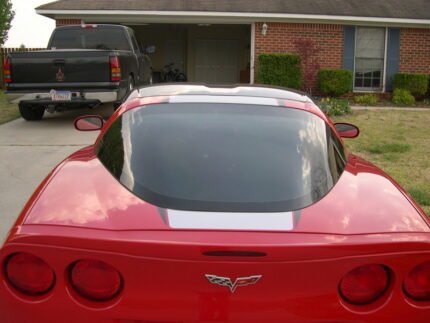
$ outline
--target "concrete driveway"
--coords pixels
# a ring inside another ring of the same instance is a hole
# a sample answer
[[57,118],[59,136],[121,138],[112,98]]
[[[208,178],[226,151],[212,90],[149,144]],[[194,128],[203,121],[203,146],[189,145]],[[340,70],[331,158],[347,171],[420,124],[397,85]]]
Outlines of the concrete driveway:
[[85,114],[99,114],[107,118],[111,115],[113,108],[109,105],[105,105],[93,110],[78,110],[50,115],[46,114],[43,120],[35,122],[29,122],[19,119],[0,126],[0,245],[28,199],[40,183],[53,168],[70,154],[82,147],[92,144],[99,132],[79,132],[74,129],[73,122],[75,117]]

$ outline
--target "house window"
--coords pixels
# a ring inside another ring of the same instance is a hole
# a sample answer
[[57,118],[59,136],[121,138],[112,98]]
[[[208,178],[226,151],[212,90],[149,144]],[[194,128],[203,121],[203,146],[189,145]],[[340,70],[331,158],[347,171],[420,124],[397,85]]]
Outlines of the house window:
[[384,71],[385,44],[386,32],[385,28],[357,27],[356,32],[355,63],[354,91],[383,91]]

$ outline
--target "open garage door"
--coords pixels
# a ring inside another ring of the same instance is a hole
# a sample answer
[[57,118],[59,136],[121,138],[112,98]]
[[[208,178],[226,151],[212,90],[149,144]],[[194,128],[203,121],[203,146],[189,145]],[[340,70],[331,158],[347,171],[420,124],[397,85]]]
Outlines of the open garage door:
[[251,25],[219,25],[197,24],[151,24],[137,25],[129,24],[135,31],[138,41],[144,45],[156,45],[156,53],[151,56],[153,62],[154,80],[162,83],[166,72],[166,65],[173,63],[173,68],[185,74],[189,82],[216,84],[250,83],[249,77],[251,37]]

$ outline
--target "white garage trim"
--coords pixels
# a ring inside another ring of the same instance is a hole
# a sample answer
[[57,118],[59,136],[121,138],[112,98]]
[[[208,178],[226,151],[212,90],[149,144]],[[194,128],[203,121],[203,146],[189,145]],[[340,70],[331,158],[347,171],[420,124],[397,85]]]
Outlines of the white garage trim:
[[250,67],[250,84],[254,84],[255,82],[255,36],[256,28],[255,23],[252,23],[251,26],[251,48]]

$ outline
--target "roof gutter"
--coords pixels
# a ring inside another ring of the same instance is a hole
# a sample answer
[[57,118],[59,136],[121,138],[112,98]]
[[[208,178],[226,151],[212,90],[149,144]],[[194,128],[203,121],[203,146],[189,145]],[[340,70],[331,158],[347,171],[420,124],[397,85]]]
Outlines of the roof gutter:
[[251,23],[260,21],[273,22],[296,22],[311,21],[315,23],[327,23],[371,25],[398,26],[412,26],[422,28],[430,28],[430,19],[385,18],[381,17],[338,16],[332,15],[309,15],[305,14],[261,13],[227,12],[186,11],[159,11],[115,10],[60,10],[36,9],[37,13],[51,18],[62,19],[76,18],[94,21],[100,20],[113,22],[120,21],[148,22],[151,23],[159,22],[182,23],[190,22],[199,23],[209,22],[228,23]]

